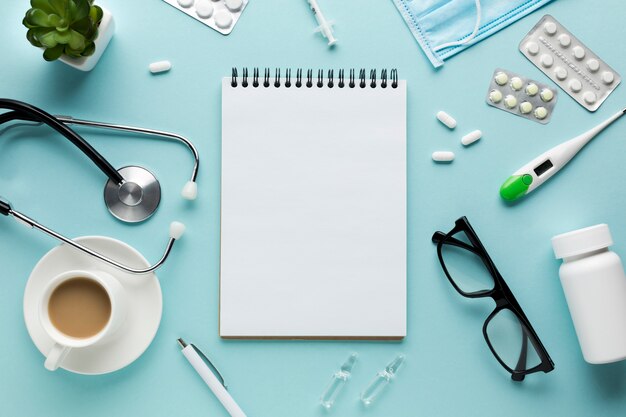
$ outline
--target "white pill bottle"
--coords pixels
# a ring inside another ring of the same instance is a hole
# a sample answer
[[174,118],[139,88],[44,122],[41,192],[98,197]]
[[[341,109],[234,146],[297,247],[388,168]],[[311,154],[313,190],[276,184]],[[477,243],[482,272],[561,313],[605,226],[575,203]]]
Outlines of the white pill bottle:
[[626,276],[620,257],[607,248],[614,244],[607,224],[593,226],[552,237],[552,244],[556,258],[563,258],[559,273],[562,285],[584,358],[590,364],[601,364],[614,362],[626,359]]

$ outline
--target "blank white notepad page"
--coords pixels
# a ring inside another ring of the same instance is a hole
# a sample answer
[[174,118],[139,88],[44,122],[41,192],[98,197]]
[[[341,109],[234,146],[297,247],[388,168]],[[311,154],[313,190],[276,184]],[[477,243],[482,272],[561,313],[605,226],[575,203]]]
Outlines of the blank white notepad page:
[[220,336],[237,338],[403,338],[406,334],[406,83],[400,80],[397,88],[366,88],[290,87],[231,87],[231,78],[224,78],[222,86],[222,142]]

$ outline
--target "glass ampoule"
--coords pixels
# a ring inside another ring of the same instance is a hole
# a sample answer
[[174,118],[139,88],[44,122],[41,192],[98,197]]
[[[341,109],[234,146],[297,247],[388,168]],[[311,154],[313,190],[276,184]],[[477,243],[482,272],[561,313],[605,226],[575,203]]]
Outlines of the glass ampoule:
[[351,375],[352,369],[356,363],[357,355],[356,353],[352,353],[337,372],[334,373],[329,384],[320,399],[320,403],[324,408],[329,409],[332,407],[336,399],[343,388],[346,384]]

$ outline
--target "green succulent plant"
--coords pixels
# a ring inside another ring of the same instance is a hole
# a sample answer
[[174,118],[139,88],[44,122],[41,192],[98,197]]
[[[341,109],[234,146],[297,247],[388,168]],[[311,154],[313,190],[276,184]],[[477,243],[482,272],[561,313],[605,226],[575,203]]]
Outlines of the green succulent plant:
[[31,8],[27,11],[23,21],[24,26],[28,29],[27,38],[32,45],[45,48],[43,56],[46,61],[54,61],[64,54],[70,57],[78,58],[92,55],[95,51],[94,41],[98,35],[98,28],[103,16],[103,11],[99,6],[93,5],[94,0],[30,0]]

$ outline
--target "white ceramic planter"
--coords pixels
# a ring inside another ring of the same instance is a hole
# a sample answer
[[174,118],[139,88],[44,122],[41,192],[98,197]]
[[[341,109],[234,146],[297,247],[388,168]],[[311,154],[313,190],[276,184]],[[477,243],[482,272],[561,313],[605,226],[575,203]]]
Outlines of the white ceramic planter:
[[58,60],[77,69],[83,71],[88,71],[92,70],[100,59],[102,55],[109,43],[115,31],[115,23],[112,14],[106,9],[102,8],[103,12],[103,17],[100,24],[98,36],[95,40],[95,51],[93,55],[86,57],[74,58],[63,55]]

